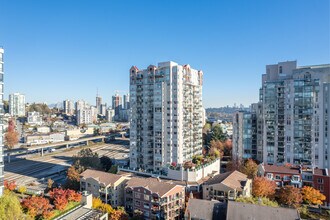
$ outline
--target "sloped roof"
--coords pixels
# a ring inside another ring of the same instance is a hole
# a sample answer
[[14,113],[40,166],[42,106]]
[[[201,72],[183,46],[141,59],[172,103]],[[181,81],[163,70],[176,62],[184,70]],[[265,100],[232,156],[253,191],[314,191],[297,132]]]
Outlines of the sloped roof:
[[265,171],[265,172],[278,173],[284,173],[288,174],[299,175],[300,173],[299,168],[288,167],[284,166],[271,165],[265,164],[264,166],[263,164]]
[[226,220],[231,220],[263,220],[267,219],[278,220],[300,220],[299,215],[297,210],[296,209],[277,207],[273,207],[257,205],[231,201],[228,201],[227,214]]
[[226,172],[226,173],[219,174],[208,180],[205,184],[207,185],[211,185],[221,183],[233,189],[240,190],[242,189],[242,185],[243,187],[248,179],[247,176],[247,175],[235,170],[235,171]]
[[177,186],[182,187],[184,186],[168,183],[170,182],[164,182],[155,178],[144,178],[132,177],[126,184],[127,187],[135,188],[136,187],[143,187],[148,189],[152,192],[154,193],[158,193],[160,197],[164,196],[164,195]]
[[88,169],[79,175],[85,179],[89,178],[93,178],[97,180],[101,183],[102,183],[106,186],[113,184],[119,180],[122,176],[115,174],[105,172],[96,170]]
[[203,219],[212,220],[225,219],[224,216],[225,214],[226,204],[213,200],[205,200],[190,198],[192,199],[189,199],[185,215],[189,219]]
[[314,171],[314,173],[312,174],[316,175],[325,176],[329,176],[329,175],[326,169],[321,169],[315,168]]

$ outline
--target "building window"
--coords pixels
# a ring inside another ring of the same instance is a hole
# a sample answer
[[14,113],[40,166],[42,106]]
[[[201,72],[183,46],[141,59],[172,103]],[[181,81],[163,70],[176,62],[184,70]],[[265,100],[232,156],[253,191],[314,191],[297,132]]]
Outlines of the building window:
[[318,178],[317,182],[320,184],[323,184],[323,179],[322,178]]
[[136,192],[135,192],[134,196],[136,196],[134,197],[139,199],[141,196],[141,194]]
[[144,200],[145,200],[149,201],[150,197],[149,199],[149,195],[144,195]]
[[275,179],[277,180],[281,180],[281,176],[279,175],[275,175]]
[[273,179],[273,174],[271,173],[267,173],[267,178],[269,179]]

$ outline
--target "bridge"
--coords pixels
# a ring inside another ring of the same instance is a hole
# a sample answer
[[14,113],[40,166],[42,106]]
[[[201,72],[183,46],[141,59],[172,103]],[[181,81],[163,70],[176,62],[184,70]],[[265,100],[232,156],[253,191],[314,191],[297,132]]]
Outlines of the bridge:
[[70,145],[85,143],[84,142],[88,145],[89,141],[93,141],[100,140],[103,142],[106,137],[111,137],[102,135],[100,136],[96,136],[84,138],[79,139],[75,140],[60,142],[51,143],[35,146],[28,147],[24,148],[18,148],[4,151],[4,155],[7,155],[8,157],[8,162],[10,162],[10,155],[13,155],[19,153],[28,153],[37,150],[37,151],[41,151],[41,156],[44,156],[44,150],[50,148],[55,148],[64,147],[69,148]]

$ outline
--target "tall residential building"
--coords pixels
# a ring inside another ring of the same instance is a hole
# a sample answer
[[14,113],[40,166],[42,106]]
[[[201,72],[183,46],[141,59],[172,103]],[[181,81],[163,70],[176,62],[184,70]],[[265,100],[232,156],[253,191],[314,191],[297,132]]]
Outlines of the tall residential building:
[[64,113],[68,115],[73,115],[74,113],[74,105],[72,101],[70,100],[65,100],[64,99],[63,104]]
[[85,124],[89,124],[93,123],[93,110],[89,108],[85,108],[83,109],[79,109],[77,113],[77,125]]
[[250,111],[240,110],[234,113],[233,122],[233,134],[232,138],[233,144],[232,153],[234,160],[246,159],[251,158],[255,160],[262,161],[262,154],[263,156],[262,147],[261,134],[258,134],[258,131],[261,132],[262,120],[260,120],[261,114],[261,104],[252,104]]
[[263,118],[263,134],[262,138],[263,142],[263,162],[273,164],[281,164],[285,163],[311,165],[321,168],[330,168],[329,148],[330,142],[330,125],[329,120],[330,110],[329,106],[330,88],[330,65],[321,65],[298,67],[295,60],[266,66],[266,73],[262,77],[262,87],[260,90],[260,102],[262,106]]
[[18,117],[25,116],[25,95],[18,93],[14,93],[9,95],[9,112],[11,116]]
[[96,101],[96,108],[98,112],[98,114],[102,114],[101,111],[102,111],[101,107],[102,103],[102,97],[99,96],[97,92]]
[[129,94],[125,94],[127,95],[123,95],[123,108],[125,109],[129,109],[130,107],[129,98]]
[[186,161],[189,161],[195,155],[202,154],[202,116],[203,112],[202,103],[202,94],[203,72],[192,69],[189,65],[181,65],[170,61],[160,63],[156,66],[150,65],[147,69],[141,70],[134,66],[130,70],[130,103],[131,107],[130,116],[130,168],[140,168],[147,171],[160,171],[163,167],[172,163],[182,164]]
[[75,107],[76,115],[78,111],[82,109],[84,109],[88,107],[88,104],[83,100],[79,100],[75,103]]
[[3,104],[4,84],[4,66],[3,59],[4,49],[0,47],[0,94],[1,92],[0,99],[0,104],[1,102],[0,109],[0,196],[2,196],[4,188],[4,164],[3,145],[3,121],[4,113]]
[[114,120],[115,113],[114,109],[109,108],[109,109],[106,110],[106,118],[107,122],[113,122]]
[[117,93],[113,96],[112,97],[112,109],[116,110],[115,111],[115,116],[118,120],[119,118],[120,111],[122,108],[122,97]]

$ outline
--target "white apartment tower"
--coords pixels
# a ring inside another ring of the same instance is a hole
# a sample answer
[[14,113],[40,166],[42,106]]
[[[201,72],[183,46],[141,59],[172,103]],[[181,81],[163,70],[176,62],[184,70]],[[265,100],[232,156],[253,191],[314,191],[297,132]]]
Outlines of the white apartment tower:
[[330,86],[330,65],[321,65],[298,67],[295,60],[266,66],[266,73],[262,77],[262,87],[260,91],[260,104],[262,105],[263,119],[262,134],[263,152],[263,162],[273,164],[282,164],[286,163],[297,164],[302,164],[322,168],[330,168],[330,156],[329,152],[330,142]]
[[25,116],[25,95],[18,93],[14,93],[9,95],[9,111],[10,115],[16,117]]
[[72,101],[70,100],[65,100],[64,99],[63,104],[64,113],[68,115],[73,115],[74,113],[74,105]]
[[188,64],[183,66],[170,61],[160,63],[156,66],[150,65],[147,69],[141,70],[134,66],[130,70],[130,139],[130,167],[133,169],[142,169],[146,171],[160,171],[163,167],[172,163],[182,164],[186,161],[190,161],[193,155],[197,155],[202,153],[202,114],[203,116],[202,97],[203,71],[193,70]]
[[[3,145],[3,123],[4,111],[3,104],[1,104],[0,107],[0,197],[2,196],[4,188],[4,164]],[[4,66],[3,59],[4,49],[0,47],[0,95],[0,103],[3,103],[4,84],[4,80],[3,82],[4,76],[4,69],[3,64]]]

